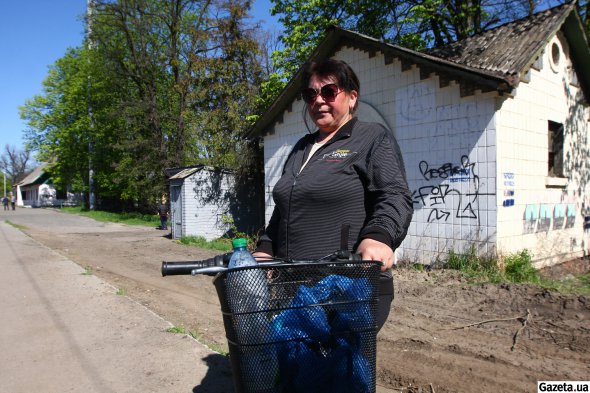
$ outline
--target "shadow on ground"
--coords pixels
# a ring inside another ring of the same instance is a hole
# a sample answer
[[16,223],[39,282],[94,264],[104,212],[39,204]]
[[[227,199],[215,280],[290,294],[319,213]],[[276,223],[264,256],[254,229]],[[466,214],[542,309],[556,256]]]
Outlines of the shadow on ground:
[[202,359],[207,365],[208,370],[200,385],[194,387],[192,391],[194,393],[234,393],[234,391],[231,368],[229,358],[220,354],[211,354]]

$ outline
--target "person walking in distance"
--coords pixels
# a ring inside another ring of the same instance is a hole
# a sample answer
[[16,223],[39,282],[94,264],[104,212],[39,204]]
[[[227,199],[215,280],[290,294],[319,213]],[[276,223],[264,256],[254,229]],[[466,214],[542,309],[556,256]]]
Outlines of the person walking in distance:
[[167,230],[168,213],[168,209],[167,205],[166,200],[163,196],[160,204],[158,207],[158,213],[160,218],[161,224],[160,228],[159,229],[163,230]]

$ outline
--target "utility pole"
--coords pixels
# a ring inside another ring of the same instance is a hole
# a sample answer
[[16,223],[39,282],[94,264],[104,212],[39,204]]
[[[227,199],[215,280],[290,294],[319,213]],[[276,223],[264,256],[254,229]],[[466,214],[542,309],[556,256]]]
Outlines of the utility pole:
[[[94,128],[94,120],[91,106],[89,103],[88,113],[89,111],[90,126],[88,142],[88,150],[89,172],[88,176],[89,192],[89,209],[94,211],[95,207],[94,180],[94,175],[92,159],[93,151],[92,137],[93,133],[92,132]],[[88,43],[88,49],[91,50],[93,49],[91,34],[93,13],[94,9],[94,0],[87,0],[87,21]],[[90,79],[89,82],[90,85]]]

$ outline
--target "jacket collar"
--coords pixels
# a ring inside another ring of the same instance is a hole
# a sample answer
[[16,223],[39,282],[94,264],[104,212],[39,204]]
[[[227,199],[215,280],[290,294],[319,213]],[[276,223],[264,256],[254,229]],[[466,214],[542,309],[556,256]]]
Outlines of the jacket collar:
[[[358,121],[357,117],[353,117],[339,129],[336,133],[325,145],[328,145],[335,141],[352,136],[352,131],[354,126]],[[313,144],[319,135],[319,130],[315,130],[317,131],[312,134],[308,135],[308,143]]]

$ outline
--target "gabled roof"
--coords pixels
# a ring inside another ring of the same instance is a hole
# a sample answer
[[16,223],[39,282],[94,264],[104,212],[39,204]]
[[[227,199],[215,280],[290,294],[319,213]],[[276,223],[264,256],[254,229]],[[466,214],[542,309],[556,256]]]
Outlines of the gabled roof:
[[195,166],[183,167],[170,168],[164,169],[168,177],[168,180],[183,179],[187,177],[204,168],[204,165],[199,165]]
[[[577,71],[582,90],[590,97],[590,55],[587,38],[573,2],[541,12],[530,17],[509,23],[447,46],[424,53],[411,50],[400,46],[387,44],[365,35],[333,26],[328,29],[326,35],[310,57],[310,60],[329,57],[343,47],[351,47],[368,52],[370,58],[381,52],[384,56],[386,65],[399,58],[403,71],[410,69],[415,64],[419,67],[421,79],[426,79],[433,73],[438,74],[440,87],[445,87],[453,80],[459,83],[461,96],[472,95],[476,89],[483,92],[496,91],[502,94],[511,92],[519,82],[520,78],[535,61],[554,34],[561,29],[570,43],[570,55]],[[299,69],[283,91],[252,127],[249,132],[249,137],[257,137],[276,121],[280,121],[284,111],[298,96],[303,70]]]
[[194,168],[184,169],[175,174],[174,175],[170,176],[169,180],[184,179],[202,169],[202,167],[196,167],[198,168]]
[[[569,42],[573,42],[573,52],[580,55],[582,60],[588,61],[588,53],[584,56],[583,50],[584,46],[588,49],[588,43],[573,2],[570,2],[500,26],[443,47],[432,49],[427,53],[450,61],[504,77],[514,76],[516,84],[520,74],[527,71],[546,46],[551,38],[561,29],[564,33]],[[585,67],[579,70],[589,70],[590,64],[585,63]],[[577,40],[582,46],[578,47]]]
[[47,163],[43,163],[35,168],[35,169],[18,183],[16,184],[19,186],[24,186],[36,184],[41,184],[47,179],[45,170],[48,165]]
[[221,168],[216,168],[208,166],[202,165],[197,165],[193,166],[168,168],[165,169],[165,172],[168,177],[168,180],[182,180],[202,170],[213,172],[224,173],[231,173],[231,171]]

